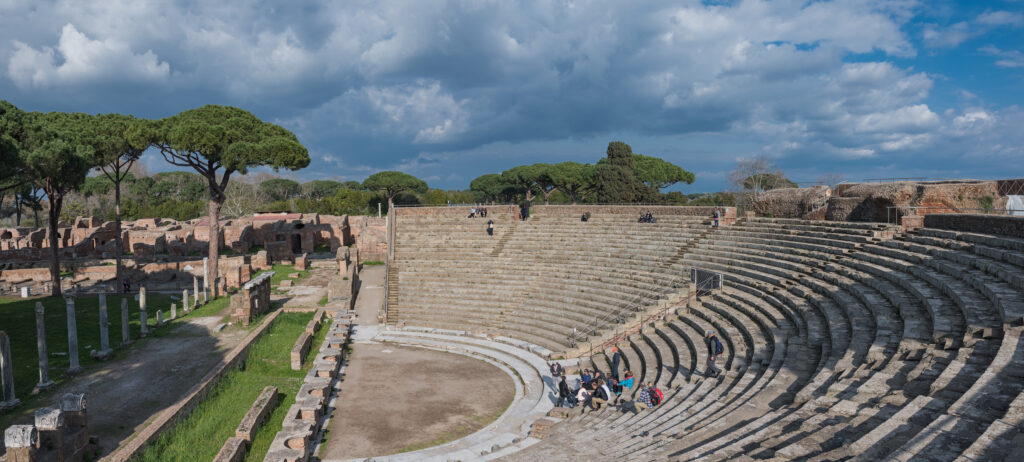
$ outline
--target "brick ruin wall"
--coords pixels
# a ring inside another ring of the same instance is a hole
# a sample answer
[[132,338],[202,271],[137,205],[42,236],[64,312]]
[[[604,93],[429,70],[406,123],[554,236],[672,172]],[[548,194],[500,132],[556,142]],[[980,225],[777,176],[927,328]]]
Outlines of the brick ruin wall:
[[[907,207],[920,207],[919,214],[959,213],[983,209],[989,207],[994,210],[1001,210],[1005,208],[1006,202],[1005,192],[1010,190],[1021,180],[983,181],[964,180],[958,181],[870,183],[858,183],[842,184],[836,187],[833,196],[829,199],[825,218],[834,221],[857,221],[892,222],[898,218],[895,214],[903,215]],[[902,208],[898,213],[893,207]]]
[[813,220],[824,220],[832,192],[827,186],[815,186],[808,188],[784,188],[767,191],[761,194],[753,203],[753,208],[757,215],[781,218],[793,218]]
[[[332,253],[345,246],[366,247],[382,252],[383,220],[379,226],[371,221],[364,236],[368,242],[359,242],[349,230],[349,216],[323,216],[315,214],[264,214],[251,217],[221,221],[221,249],[228,252],[220,257],[219,272],[223,286],[238,287],[248,281],[253,273],[276,262],[293,261],[295,256],[319,251]],[[165,285],[169,288],[192,288],[193,277],[203,277],[203,257],[207,254],[209,229],[205,218],[183,222],[157,218],[122,223],[125,276],[136,286],[141,283]],[[65,223],[59,228],[61,269],[72,274],[62,278],[62,288],[101,286],[100,290],[117,291],[120,285],[115,279],[116,231],[112,222],[102,223],[95,217],[77,218],[70,227]],[[0,293],[16,292],[26,285],[34,293],[49,291],[50,275],[48,264],[51,252],[46,229],[0,228]],[[276,259],[267,255],[266,249],[281,249]],[[359,223],[366,221],[366,217],[353,217]]]
[[386,258],[387,246],[387,226],[386,217],[358,216],[360,217],[349,217],[349,227],[355,247],[364,260],[371,260],[384,261]]

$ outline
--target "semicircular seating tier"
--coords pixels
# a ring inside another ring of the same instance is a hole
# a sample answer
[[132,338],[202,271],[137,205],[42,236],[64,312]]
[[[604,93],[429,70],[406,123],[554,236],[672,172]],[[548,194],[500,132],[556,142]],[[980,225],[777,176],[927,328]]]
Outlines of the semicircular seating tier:
[[[776,219],[741,219],[736,225],[715,230],[692,247],[682,260],[689,265],[723,273],[724,289],[702,297],[699,302],[621,344],[625,364],[643,381],[655,382],[665,395],[665,403],[636,415],[629,409],[579,413],[552,428],[548,438],[507,458],[511,460],[532,460],[572,455],[625,460],[848,460],[1004,460],[1016,451],[1024,412],[1024,355],[1021,333],[1024,308],[1024,240],[927,229],[902,234],[886,226]],[[702,377],[707,352],[702,337],[705,329],[716,329],[726,346],[725,374],[716,380]],[[607,371],[611,365],[600,355],[590,366]],[[624,392],[627,401],[636,390]]]
[[[423,209],[397,209],[395,253],[389,271],[388,323],[489,332],[527,341],[555,352],[564,352],[589,336],[598,337],[648,307],[665,301],[685,285],[689,269],[680,261],[691,244],[708,231],[706,216],[659,215],[657,223],[636,223],[637,217],[620,213],[592,213],[588,222],[580,222],[581,209],[576,207],[538,206],[529,221],[517,221],[508,213],[491,212],[487,218],[467,218],[468,207],[433,208],[430,214],[411,214]],[[485,231],[489,220],[494,220],[495,232],[491,237]]]
[[[401,290],[393,316],[409,325],[490,330],[558,351],[568,349],[570,328],[607,319],[600,336],[614,326],[610,314],[628,314],[636,304],[649,305],[668,295],[691,267],[721,272],[725,285],[619,343],[625,369],[633,371],[639,382],[655,382],[666,398],[655,408],[634,414],[629,404],[638,389],[623,391],[623,408],[581,413],[578,408],[548,431],[546,439],[526,442],[518,452],[504,454],[505,460],[560,460],[565,459],[668,460],[1004,460],[1017,451],[1024,417],[1024,239],[922,228],[904,233],[888,225],[759,218],[742,218],[734,225],[711,229],[698,217],[660,217],[657,224],[636,224],[632,213],[594,214],[588,223],[579,223],[580,209],[540,210],[525,224],[497,216],[494,238],[484,232],[485,223],[457,216],[400,218],[396,256]],[[703,332],[713,328],[726,346],[723,376],[704,378],[706,351]],[[608,372],[611,362],[597,354],[580,365]]]

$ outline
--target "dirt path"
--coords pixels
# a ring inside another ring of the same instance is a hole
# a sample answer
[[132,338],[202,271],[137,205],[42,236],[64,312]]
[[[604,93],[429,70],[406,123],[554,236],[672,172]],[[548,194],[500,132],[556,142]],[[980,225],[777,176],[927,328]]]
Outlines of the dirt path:
[[515,390],[512,378],[502,370],[486,362],[461,355],[395,345],[358,343],[353,345],[352,361],[348,365],[327,437],[327,445],[320,455],[324,460],[368,457],[390,454],[429,447],[468,435],[496,419],[513,399]]
[[218,333],[215,328],[223,318],[219,315],[190,319],[162,337],[143,340],[144,344],[132,349],[127,356],[86,373],[52,393],[54,399],[65,393],[85,393],[88,406],[89,432],[98,438],[103,454],[109,454],[137,430],[144,427],[147,421],[182,398],[190,388],[211,370],[228,352],[244,338],[248,331],[233,326]]
[[360,284],[359,293],[356,300],[356,304],[355,308],[358,324],[367,326],[378,324],[378,314],[383,307],[385,294],[384,287],[386,271],[384,265],[376,265],[374,266],[364,266],[359,274]]
[[283,308],[316,308],[320,300],[327,295],[327,287],[329,280],[337,275],[337,268],[332,268],[322,267],[320,268],[310,268],[308,276],[296,282],[294,286],[284,289],[287,294],[282,296],[278,295],[272,296],[272,300],[284,300]]

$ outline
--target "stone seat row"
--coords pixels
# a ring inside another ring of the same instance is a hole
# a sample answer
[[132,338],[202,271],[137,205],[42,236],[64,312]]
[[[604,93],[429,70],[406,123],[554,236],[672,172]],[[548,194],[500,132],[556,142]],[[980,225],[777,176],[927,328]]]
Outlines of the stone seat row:
[[[978,341],[949,350],[947,345],[924,349],[919,346],[930,340],[922,330],[923,323],[910,323],[914,328],[901,328],[898,315],[911,315],[906,307],[888,312],[871,305],[918,300],[944,299],[942,304],[920,303],[918,312],[937,315],[940,321],[958,316],[977,324],[991,321],[996,301],[974,280],[957,286],[958,299],[942,288],[956,282],[936,275],[955,276],[935,266],[924,274],[900,265],[898,257],[915,261],[910,255],[885,255],[890,244],[871,244],[855,252],[820,252],[832,258],[823,264],[816,263],[805,248],[754,249],[754,253],[734,252],[738,245],[697,245],[700,250],[716,253],[722,264],[713,263],[737,289],[714,298],[720,304],[704,303],[703,307],[720,313],[729,310],[763,314],[790,304],[799,305],[786,294],[843,291],[860,301],[862,317],[875,320],[875,331],[858,334],[874,344],[885,339],[884,357],[847,365],[849,369],[821,368],[802,389],[816,390],[792,405],[762,415],[750,424],[736,428],[729,418],[712,425],[692,426],[676,434],[658,433],[685,439],[691,442],[657,443],[652,437],[626,432],[628,438],[612,438],[606,444],[604,434],[623,434],[621,428],[604,420],[587,428],[605,432],[599,435],[578,431],[579,427],[569,424],[558,435],[581,435],[577,440],[601,441],[604,456],[667,455],[671,458],[707,457],[721,459],[743,454],[828,460],[856,455],[845,442],[854,442],[854,448],[896,447],[901,455],[926,454],[941,458],[963,454],[1002,454],[1001,450],[982,443],[985,436],[1010,434],[1010,422],[1019,422],[1019,414],[1011,412],[1024,404],[1019,385],[1007,385],[1020,374],[1019,333],[1015,328],[1008,333],[976,331]],[[773,343],[787,345],[798,338],[811,310],[762,318],[756,330],[751,322],[734,322],[741,337],[760,330],[764,337],[750,336],[751,343],[765,342],[777,335],[788,335],[787,341]],[[641,362],[646,376],[652,373],[647,361],[684,357],[693,340],[680,342],[675,348],[648,348],[633,341],[625,356],[627,363]],[[756,295],[775,284],[770,293],[792,301],[769,303]],[[1013,285],[993,279],[980,281],[989,285],[1002,283],[1003,295],[1011,296]],[[781,260],[790,275],[769,270],[773,260]],[[899,382],[904,384],[899,395],[887,394]],[[715,436],[693,445],[693,435]],[[939,443],[944,436],[955,442],[952,449]],[[967,437],[953,433],[966,426],[972,427]],[[867,288],[871,297],[855,295],[857,288]],[[820,305],[818,318],[831,319]],[[797,286],[812,283],[812,288],[802,292]],[[890,280],[882,280],[882,273],[898,275]],[[678,363],[653,369],[679,368]],[[733,296],[743,297],[748,303],[731,300]],[[715,403],[719,400],[700,399],[696,402]],[[686,254],[687,260],[706,256]],[[883,423],[893,421],[897,431]],[[804,339],[792,345],[805,347]],[[678,423],[658,428],[677,428]]]

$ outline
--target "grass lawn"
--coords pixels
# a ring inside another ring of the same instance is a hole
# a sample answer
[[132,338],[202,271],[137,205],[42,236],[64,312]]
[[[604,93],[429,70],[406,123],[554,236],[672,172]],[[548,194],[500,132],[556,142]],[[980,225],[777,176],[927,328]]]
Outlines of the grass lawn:
[[250,349],[244,370],[236,368],[223,377],[206,398],[183,420],[153,441],[135,461],[179,461],[212,460],[229,437],[233,436],[236,428],[263,388],[269,385],[278,386],[280,403],[268,420],[257,432],[246,461],[261,461],[282,424],[287,410],[295,402],[295,396],[328,330],[326,323],[317,334],[303,370],[293,372],[290,367],[290,350],[314,313],[282,313],[271,327]]
[[[29,395],[39,380],[35,303],[42,302],[45,308],[45,320],[50,379],[59,384],[67,380],[63,373],[69,368],[67,313],[65,300],[60,297],[43,297],[28,299],[12,297],[0,297],[0,330],[5,331],[10,338],[16,395],[26,406]],[[75,305],[79,361],[83,368],[100,362],[90,357],[90,350],[100,350],[99,313],[98,295],[85,295],[75,298]],[[107,295],[110,346],[115,349],[115,358],[127,350],[118,347],[121,342],[121,295]],[[167,295],[148,293],[147,306],[151,335],[158,336],[165,335],[170,329],[166,326],[159,328],[152,327],[155,323],[156,310],[163,310],[165,317],[169,317],[171,300]],[[133,341],[138,337],[140,323],[138,305],[133,294],[128,296],[130,330]],[[53,353],[66,353],[58,357]]]

